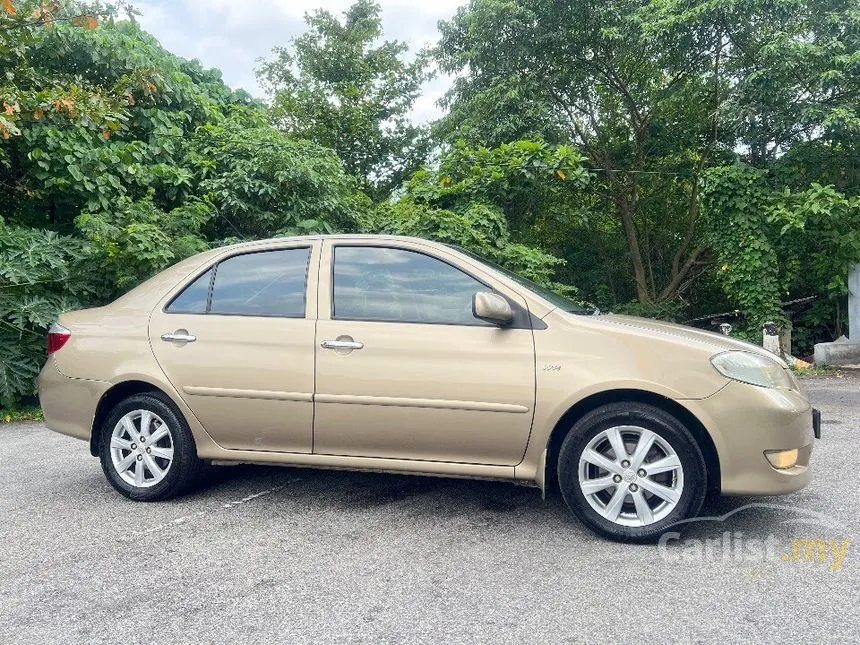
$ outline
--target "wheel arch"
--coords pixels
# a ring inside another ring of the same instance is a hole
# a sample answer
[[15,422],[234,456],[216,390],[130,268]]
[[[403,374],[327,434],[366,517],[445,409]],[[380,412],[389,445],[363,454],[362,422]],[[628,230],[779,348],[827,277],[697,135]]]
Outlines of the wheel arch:
[[133,395],[151,392],[158,392],[169,396],[164,390],[151,383],[140,380],[127,380],[115,384],[103,394],[97,405],[90,435],[90,452],[92,456],[99,456],[101,437],[99,429],[113,408],[121,401]]
[[651,405],[675,417],[689,430],[700,449],[706,464],[708,483],[708,494],[719,493],[721,486],[720,464],[717,449],[712,437],[702,422],[691,412],[677,401],[662,395],[644,390],[630,389],[612,389],[590,395],[572,405],[560,418],[553,428],[546,446],[547,453],[545,468],[543,475],[545,482],[555,481],[559,450],[568,431],[574,423],[591,411],[609,403],[632,402]]

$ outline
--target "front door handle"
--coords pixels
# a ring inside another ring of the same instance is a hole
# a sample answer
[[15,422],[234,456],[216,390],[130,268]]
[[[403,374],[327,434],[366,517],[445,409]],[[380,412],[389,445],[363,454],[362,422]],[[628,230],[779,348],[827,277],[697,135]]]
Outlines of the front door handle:
[[166,333],[161,335],[161,340],[168,342],[177,342],[188,343],[195,342],[198,338],[194,335],[190,334],[185,330],[178,330],[173,333]]
[[344,340],[338,339],[336,340],[325,340],[321,342],[321,347],[326,349],[341,350],[354,350],[363,349],[364,343],[352,340]]

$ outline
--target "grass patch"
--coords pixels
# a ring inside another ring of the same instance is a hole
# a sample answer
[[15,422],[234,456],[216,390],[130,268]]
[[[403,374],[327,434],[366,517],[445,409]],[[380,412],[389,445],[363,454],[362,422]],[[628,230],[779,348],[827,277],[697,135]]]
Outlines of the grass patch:
[[824,364],[820,365],[814,365],[808,368],[799,369],[794,367],[791,367],[792,372],[799,377],[811,377],[832,375],[838,375],[838,370],[831,366]]
[[36,406],[31,406],[18,409],[0,409],[0,424],[24,421],[43,420],[43,413],[40,407]]

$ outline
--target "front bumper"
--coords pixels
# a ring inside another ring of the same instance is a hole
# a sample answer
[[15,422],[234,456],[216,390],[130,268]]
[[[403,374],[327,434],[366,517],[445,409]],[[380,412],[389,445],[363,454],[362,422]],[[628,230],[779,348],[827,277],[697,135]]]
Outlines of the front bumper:
[[89,441],[97,405],[102,396],[110,387],[110,383],[92,380],[71,378],[60,373],[56,367],[53,357],[49,357],[37,380],[39,399],[44,415],[45,423],[48,428],[59,433]]
[[[728,495],[779,495],[794,492],[804,487],[810,480],[809,464],[814,437],[813,408],[802,392],[759,387],[732,381],[717,393],[705,399],[684,402],[690,410],[705,426],[714,441],[720,464],[721,493]],[[797,449],[799,454],[795,465],[786,469],[775,469],[765,457],[765,451],[786,450]]]

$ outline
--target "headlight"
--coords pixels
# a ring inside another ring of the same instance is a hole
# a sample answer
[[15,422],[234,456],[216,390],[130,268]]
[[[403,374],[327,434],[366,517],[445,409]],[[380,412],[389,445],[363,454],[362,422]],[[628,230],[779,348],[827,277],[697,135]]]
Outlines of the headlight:
[[743,351],[728,351],[716,355],[711,358],[711,362],[715,369],[727,378],[758,386],[785,389],[792,389],[791,379],[777,360],[749,352]]

